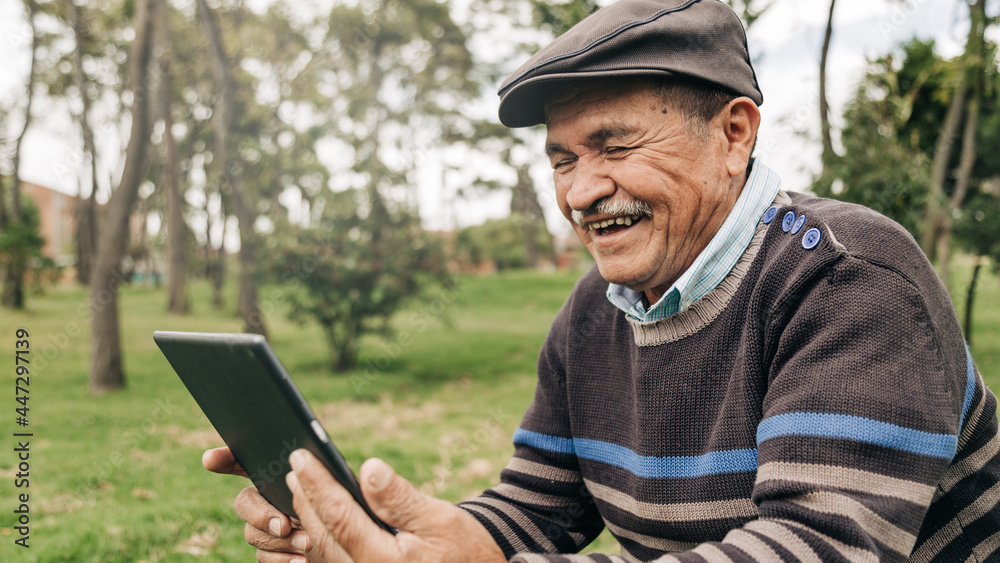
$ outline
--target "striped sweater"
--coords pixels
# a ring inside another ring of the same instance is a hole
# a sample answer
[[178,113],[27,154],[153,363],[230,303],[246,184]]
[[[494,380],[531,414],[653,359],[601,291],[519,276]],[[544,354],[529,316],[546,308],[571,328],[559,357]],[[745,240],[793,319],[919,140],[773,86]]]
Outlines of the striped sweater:
[[[582,278],[555,320],[539,356],[536,394],[514,437],[516,452],[496,487],[461,505],[484,525],[512,561],[526,563],[546,561],[1000,561],[1000,462],[995,397],[987,390],[968,353],[950,299],[912,238],[896,224],[863,207],[783,192],[776,198],[777,218],[761,224],[744,255],[721,285],[685,311],[649,324],[631,319],[605,299],[606,283],[594,269]],[[606,526],[622,546],[621,556],[574,555]],[[797,229],[783,218],[790,212],[806,221]]]

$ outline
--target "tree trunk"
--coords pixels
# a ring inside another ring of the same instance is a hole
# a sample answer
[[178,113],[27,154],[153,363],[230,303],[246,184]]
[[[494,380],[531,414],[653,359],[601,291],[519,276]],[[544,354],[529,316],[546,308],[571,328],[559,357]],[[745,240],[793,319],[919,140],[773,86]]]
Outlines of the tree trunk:
[[517,168],[517,181],[512,190],[510,210],[513,216],[520,217],[523,224],[517,225],[522,237],[526,253],[526,266],[530,268],[537,268],[541,252],[538,243],[538,235],[542,233],[549,238],[551,248],[553,247],[550,234],[544,220],[544,212],[538,200],[537,194],[530,176],[528,165],[522,165]]
[[360,329],[357,322],[352,321],[340,327],[344,332],[339,334],[334,323],[322,323],[327,339],[329,349],[332,355],[332,368],[335,373],[345,373],[356,366],[359,351],[357,346]]
[[86,40],[83,29],[83,15],[81,6],[75,2],[70,2],[70,10],[75,42],[74,49],[74,79],[83,105],[79,120],[84,144],[84,153],[89,156],[91,165],[91,188],[89,196],[85,201],[81,192],[77,202],[76,217],[77,281],[82,284],[87,284],[90,279],[95,250],[97,222],[95,216],[97,181],[96,151],[93,131],[89,122],[89,115],[91,103],[87,90],[88,81],[83,69],[83,46]]
[[972,95],[968,101],[965,126],[963,132],[962,150],[960,157],[960,163],[954,190],[948,204],[947,212],[942,215],[936,246],[939,275],[947,290],[951,291],[950,260],[951,238],[955,214],[960,211],[970,183],[972,170],[975,160],[975,147],[978,128],[978,118],[982,93],[981,86],[981,74],[982,69],[980,64],[972,91]]
[[129,238],[129,217],[136,201],[141,180],[146,148],[149,142],[149,123],[147,116],[149,93],[146,88],[152,50],[153,26],[158,5],[156,0],[139,0],[136,4],[134,24],[135,35],[129,56],[129,78],[133,99],[130,136],[126,150],[125,162],[119,186],[112,194],[106,207],[90,287],[90,302],[92,325],[92,367],[90,377],[90,391],[96,394],[121,388],[125,383],[119,330],[118,289],[124,281],[120,266]]
[[961,126],[963,109],[966,105],[968,70],[969,59],[977,52],[977,44],[981,47],[985,23],[977,14],[984,8],[983,0],[976,0],[975,4],[970,4],[970,29],[967,39],[966,51],[961,64],[965,67],[958,74],[945,120],[935,145],[934,158],[932,163],[931,180],[924,223],[920,240],[920,245],[925,254],[940,265],[940,260],[936,255],[936,249],[941,246],[940,239],[943,231],[946,212],[946,191],[947,175],[953,147]]
[[[965,54],[960,61],[960,79],[965,116],[959,165],[954,188],[943,209],[937,209],[937,220],[932,231],[939,277],[950,292],[950,255],[952,231],[955,215],[959,213],[971,182],[971,176],[976,156],[975,151],[979,116],[983,91],[984,59],[984,33],[986,25],[985,0],[976,0],[970,7],[970,30]],[[939,202],[944,198],[944,172],[934,169],[936,184],[937,174],[941,175],[940,192],[931,195]],[[947,119],[952,120],[952,111],[956,104],[953,99]],[[951,139],[946,150],[950,158]],[[935,154],[934,166],[938,165],[937,159],[940,155]],[[941,166],[945,171],[948,165],[946,160]],[[955,125],[945,124],[957,130],[957,118]],[[961,114],[961,106],[956,113]]]
[[161,51],[160,66],[160,85],[159,96],[161,115],[164,125],[163,178],[167,239],[168,310],[175,314],[186,314],[189,310],[189,300],[187,294],[187,267],[185,253],[185,235],[186,231],[182,213],[183,203],[179,179],[179,158],[177,145],[173,135],[172,104],[173,85],[170,70],[172,59],[172,42],[167,18],[165,13],[158,21]]
[[819,77],[819,109],[821,125],[822,147],[822,154],[821,158],[824,174],[835,155],[832,142],[831,128],[829,118],[829,106],[826,95],[826,73],[829,48],[831,43],[834,8],[836,0],[830,0],[830,7],[821,55]]
[[945,187],[947,180],[947,172],[953,145],[961,124],[961,116],[964,103],[966,87],[963,73],[957,80],[945,121],[940,132],[935,145],[934,158],[932,163],[931,180],[924,223],[921,234],[920,245],[923,251],[931,260],[935,260],[935,242],[941,227],[941,219],[944,213]]
[[238,222],[241,245],[239,255],[241,269],[239,299],[239,312],[244,321],[244,331],[267,336],[263,315],[258,304],[256,283],[257,271],[257,239],[253,224],[255,216],[245,198],[241,180],[242,167],[229,139],[234,122],[233,93],[229,62],[225,53],[220,30],[214,14],[207,5],[206,0],[197,0],[197,7],[209,44],[213,67],[213,74],[216,87],[215,119],[217,126],[214,151],[224,169],[228,181],[229,197]]
[[223,244],[220,242],[219,247],[214,250],[213,262],[211,266],[212,270],[212,306],[216,309],[222,309],[225,305],[225,299],[223,290],[226,276],[226,256]]
[[205,248],[206,264],[206,275],[210,279],[212,287],[212,308],[221,309],[225,304],[223,289],[225,278],[225,260],[224,239],[226,216],[225,206],[220,193],[220,210],[222,233],[218,249],[212,246],[210,235],[212,228],[212,215],[209,211],[208,199],[206,195],[205,209],[206,217],[206,244]]
[[982,265],[982,257],[977,257],[972,276],[968,289],[967,294],[964,323],[964,331],[966,340],[971,348],[972,343],[972,318],[973,306],[977,281]]
[[[23,219],[21,200],[20,171],[23,142],[32,120],[32,111],[37,70],[37,51],[39,47],[39,36],[35,23],[35,16],[39,9],[35,0],[26,0],[27,16],[32,35],[31,56],[26,91],[25,117],[22,129],[15,142],[10,209],[8,224],[19,224]],[[26,256],[16,251],[13,258],[7,265],[7,270],[3,285],[2,304],[15,309],[24,309],[24,279],[27,269]]]

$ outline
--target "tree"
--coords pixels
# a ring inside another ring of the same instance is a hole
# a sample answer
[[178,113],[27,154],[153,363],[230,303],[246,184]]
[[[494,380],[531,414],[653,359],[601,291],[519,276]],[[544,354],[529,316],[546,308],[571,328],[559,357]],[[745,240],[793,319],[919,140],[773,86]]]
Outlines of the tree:
[[169,23],[170,18],[168,13],[158,20],[158,43],[160,47],[159,74],[160,86],[159,91],[160,113],[163,123],[162,162],[163,166],[162,185],[164,189],[168,263],[168,311],[177,314],[188,313],[190,305],[186,289],[187,275],[187,262],[185,256],[185,240],[186,228],[183,217],[183,202],[180,183],[180,158],[173,130],[173,93],[174,85],[171,69],[173,57],[172,41]]
[[[36,27],[35,19],[39,9],[35,0],[25,0],[28,24],[31,30],[31,59],[26,87],[26,100],[22,128],[15,142],[9,215],[4,209],[0,214],[0,229],[22,231],[26,226],[22,211],[20,177],[21,153],[25,136],[32,122],[32,110],[38,71],[37,54],[41,41],[40,34]],[[22,249],[8,248],[6,254],[6,273],[1,301],[3,305],[17,309],[23,309],[25,300],[24,289],[24,279],[28,265],[25,259],[32,251],[30,246]],[[32,240],[30,236],[24,237],[25,233],[19,232],[8,238],[8,243]]]
[[540,0],[531,0],[535,24],[541,27],[547,27],[555,37],[561,35],[588,16],[597,11],[601,6],[594,0],[571,0],[563,2],[551,2]]
[[209,44],[209,51],[216,89],[215,118],[215,139],[214,154],[222,166],[228,190],[223,191],[236,215],[240,233],[240,249],[239,254],[241,269],[239,299],[239,310],[244,322],[244,331],[267,335],[263,314],[260,309],[257,293],[257,236],[254,230],[255,215],[251,208],[242,181],[243,166],[229,136],[235,127],[236,113],[230,63],[223,43],[221,31],[214,13],[208,6],[205,0],[196,0],[199,17]]
[[[267,255],[278,257],[271,275],[302,287],[289,296],[295,318],[315,318],[323,328],[329,343],[335,369],[346,370],[356,362],[358,337],[368,332],[386,333],[389,317],[426,282],[444,279],[444,262],[440,247],[421,231],[412,193],[414,168],[426,138],[446,138],[456,123],[466,122],[458,107],[477,94],[476,84],[468,78],[473,64],[462,29],[451,19],[448,7],[433,0],[381,0],[334,6],[323,23],[328,31],[301,75],[327,94],[323,104],[315,104],[317,113],[330,123],[330,138],[348,157],[347,169],[333,173],[334,190],[301,190],[310,198],[311,222],[306,229],[285,224],[287,244]],[[305,131],[306,140],[319,133]],[[302,182],[304,188],[320,178]]]
[[20,220],[8,223],[5,228],[0,229],[0,264],[15,265],[18,270],[24,274],[21,281],[22,300],[26,285],[25,281],[27,277],[31,276],[36,286],[40,285],[47,260],[41,254],[45,242],[44,238],[39,234],[40,224],[39,212],[30,199],[25,201],[20,210]]
[[82,6],[76,2],[70,1],[68,7],[74,39],[73,60],[73,77],[82,108],[78,117],[82,135],[85,155],[90,160],[90,175],[91,183],[89,195],[84,203],[78,205],[76,215],[77,281],[85,285],[89,282],[95,249],[97,224],[96,220],[97,160],[98,156],[95,144],[94,133],[90,120],[91,104],[90,81],[84,69],[84,54],[90,41],[86,31],[87,25],[85,21],[87,17]]
[[[122,97],[129,97],[127,66],[120,62],[126,59],[130,44],[130,31],[135,5],[132,1],[103,3],[100,7],[71,0],[50,0],[39,4],[40,13],[47,17],[50,27],[53,22],[62,26],[61,32],[55,31],[44,52],[49,55],[40,63],[38,82],[45,87],[44,94],[50,101],[68,104],[79,127],[82,150],[77,154],[78,166],[60,162],[53,162],[54,170],[62,176],[77,175],[80,203],[76,207],[76,280],[87,286],[90,282],[99,227],[96,214],[99,187],[98,160],[101,151],[113,145],[98,137],[100,133],[118,130],[114,137],[127,138],[130,101]],[[109,191],[113,186],[115,178],[109,178]],[[68,36],[70,48],[65,47]]]
[[[969,3],[970,17],[970,26],[965,53],[959,60],[952,96],[947,115],[939,134],[935,150],[926,216],[921,239],[922,248],[927,255],[936,259],[939,274],[946,287],[950,286],[950,259],[951,237],[955,215],[960,211],[971,181],[971,175],[976,156],[976,141],[986,62],[984,37],[988,21],[985,12],[985,0],[976,0]],[[961,137],[960,162],[951,196],[946,196],[946,177],[954,143]],[[963,113],[965,117],[964,128],[959,136],[959,130]]]
[[964,327],[966,340],[972,345],[972,321],[977,283],[984,259],[992,260],[995,271],[1000,265],[1000,178],[995,177],[990,182],[985,182],[970,197],[965,211],[955,223],[955,236],[962,247],[976,257],[973,274],[966,292],[966,301]]
[[407,302],[417,296],[425,285],[448,280],[440,241],[432,238],[420,229],[419,218],[403,208],[377,211],[365,197],[371,192],[347,190],[326,195],[322,218],[314,228],[294,228],[287,224],[277,232],[285,236],[269,238],[268,256],[274,259],[269,270],[287,293],[285,298],[290,306],[290,318],[298,321],[315,320],[321,327],[328,343],[333,370],[340,372],[347,371],[357,363],[359,337],[371,333],[385,336],[391,334],[390,318]]
[[[468,133],[456,136],[470,148],[484,154],[499,156],[498,169],[506,168],[514,178],[513,182],[480,175],[471,186],[491,190],[511,190],[510,206],[511,224],[520,234],[521,252],[511,251],[524,257],[527,267],[536,267],[543,252],[547,252],[551,261],[555,263],[553,240],[547,226],[537,187],[530,174],[531,166],[538,160],[538,155],[527,149],[527,145],[537,144],[539,128],[525,129],[508,129],[489,119],[470,124]],[[560,2],[529,0],[526,5],[530,8],[531,18],[527,28],[545,30],[553,38],[564,33],[600,8],[596,0],[571,0]],[[510,0],[506,12],[518,13],[524,5],[523,0]],[[481,65],[485,70],[484,75],[491,78],[502,74],[496,65]],[[525,55],[540,48],[541,43],[519,45],[519,50]],[[460,195],[467,196],[476,190],[461,190]]]
[[760,17],[773,5],[776,0],[726,0],[726,3],[733,8],[740,17],[747,29],[753,26]]
[[894,219],[918,237],[926,199],[926,188],[930,164],[929,138],[935,134],[940,110],[935,94],[945,77],[946,64],[935,54],[933,42],[913,41],[903,46],[901,57],[888,55],[872,61],[852,100],[846,105],[843,117],[844,125],[840,136],[844,154],[827,162],[824,173],[813,184],[814,193],[868,206]]
[[90,388],[92,393],[102,393],[123,387],[125,383],[119,328],[118,291],[125,278],[120,268],[129,238],[129,217],[135,203],[142,177],[150,131],[148,113],[150,93],[147,89],[153,41],[153,28],[160,0],[136,0],[134,22],[135,34],[128,60],[129,86],[132,96],[131,131],[125,153],[124,167],[117,189],[113,191],[105,209],[90,286],[90,299],[92,334],[92,365],[90,377]]
[[822,149],[821,160],[824,170],[836,156],[833,146],[831,128],[829,118],[829,105],[826,94],[826,73],[829,50],[832,38],[834,9],[836,0],[830,0],[830,5],[821,53],[819,76],[819,112],[821,124],[821,131]]
[[[552,254],[553,250],[551,238],[539,231],[530,231],[525,228],[525,221],[517,214],[512,214],[508,218],[488,220],[481,225],[469,226],[457,232],[455,243],[455,257],[463,266],[475,268],[485,261],[493,262],[498,269],[535,267],[528,252],[534,247],[536,253]],[[530,234],[535,238],[531,244],[524,243],[523,239]]]

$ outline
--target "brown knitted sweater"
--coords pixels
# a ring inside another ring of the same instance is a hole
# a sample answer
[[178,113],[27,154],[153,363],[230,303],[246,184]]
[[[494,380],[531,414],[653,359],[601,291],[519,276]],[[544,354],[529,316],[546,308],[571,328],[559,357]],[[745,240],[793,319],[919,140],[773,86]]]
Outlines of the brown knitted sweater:
[[[631,320],[604,298],[607,284],[594,269],[582,278],[553,324],[539,357],[536,395],[514,437],[516,454],[501,475],[501,484],[462,506],[479,520],[513,561],[992,561],[1000,558],[1000,441],[997,436],[996,398],[986,389],[969,356],[950,299],[912,238],[895,223],[863,207],[801,195],[780,193],[767,225],[762,220],[752,243],[724,282],[686,311],[646,325]],[[606,525],[622,545],[622,556],[569,556],[587,545]],[[782,228],[804,215],[802,228]]]

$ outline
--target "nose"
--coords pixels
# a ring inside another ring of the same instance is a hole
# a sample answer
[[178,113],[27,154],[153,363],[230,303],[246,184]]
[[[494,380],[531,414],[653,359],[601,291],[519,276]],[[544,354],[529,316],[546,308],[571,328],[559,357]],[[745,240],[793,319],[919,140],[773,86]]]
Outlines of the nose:
[[610,176],[603,163],[603,159],[597,158],[581,158],[578,162],[573,173],[570,186],[566,194],[566,203],[572,211],[585,211],[598,201],[614,194],[616,189],[616,183]]

